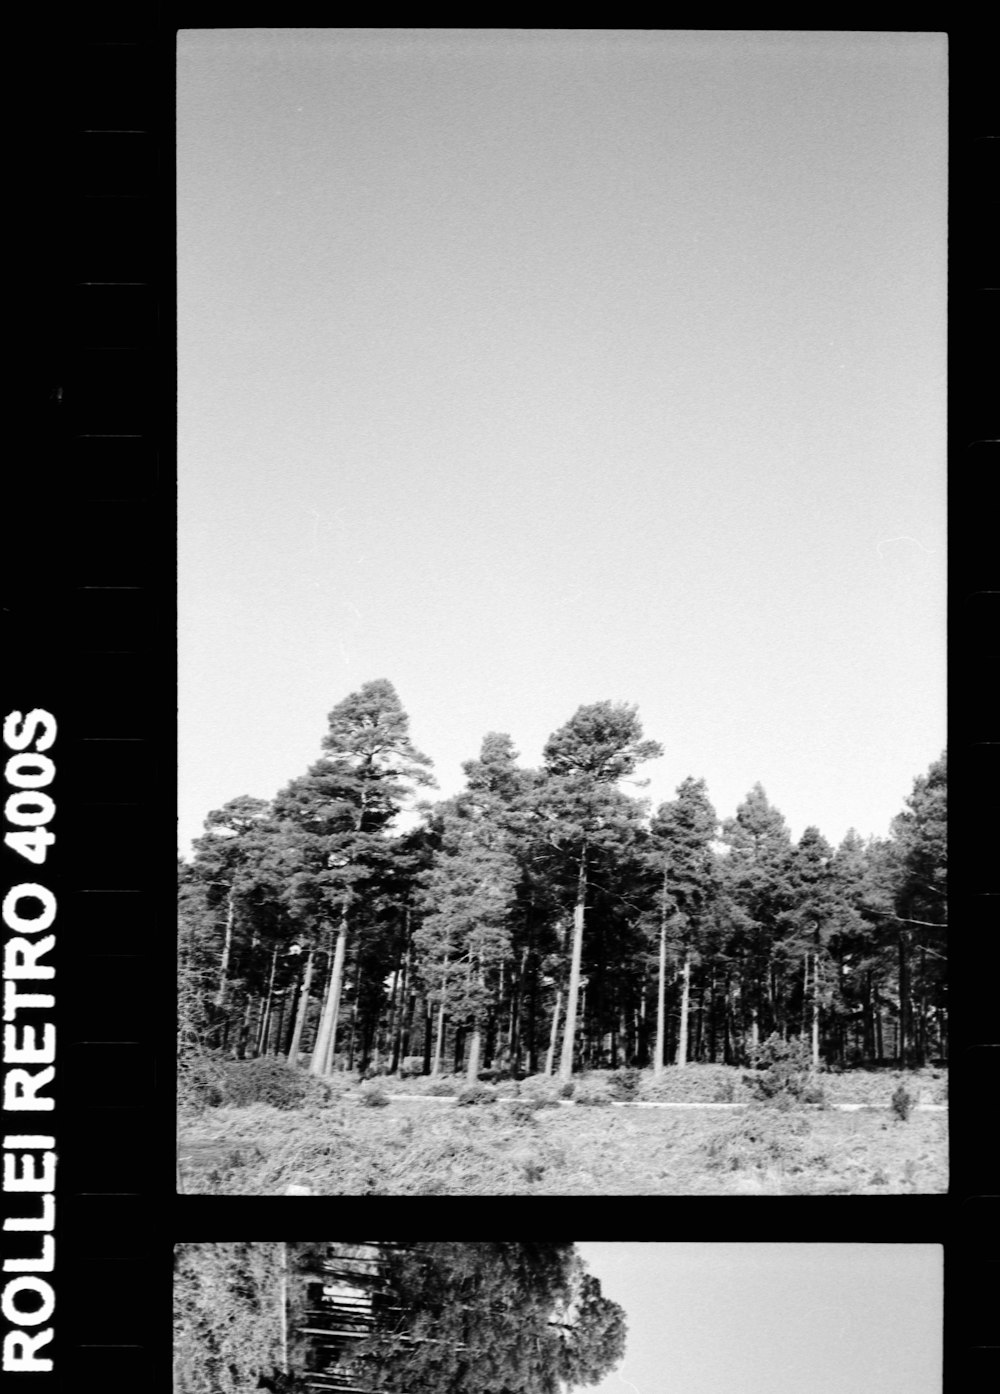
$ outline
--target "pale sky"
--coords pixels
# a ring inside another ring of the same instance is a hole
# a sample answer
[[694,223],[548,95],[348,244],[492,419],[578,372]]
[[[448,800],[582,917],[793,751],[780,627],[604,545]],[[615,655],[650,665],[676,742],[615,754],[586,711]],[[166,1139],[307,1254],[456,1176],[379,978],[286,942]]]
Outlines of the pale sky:
[[938,1394],[942,1390],[943,1246],[927,1244],[694,1243],[690,1244],[578,1243],[577,1247],[606,1296],[622,1304],[628,1316],[629,1334],[625,1359],[603,1384],[587,1387],[591,1394],[774,1394]]
[[509,731],[526,765],[538,765],[545,740],[585,702],[630,701],[665,755],[643,769],[655,807],[687,776],[702,777],[722,818],[760,781],[797,836],[812,823],[836,844],[849,827],[880,835],[945,742],[945,472],[947,49],[944,34],[322,29],[182,31],[178,55],[180,845],[185,852],[208,811],[243,793],[268,798],[318,756],[329,710],[368,679],[389,678],[410,715],[413,741],[433,759],[442,797],[456,790],[486,731]]

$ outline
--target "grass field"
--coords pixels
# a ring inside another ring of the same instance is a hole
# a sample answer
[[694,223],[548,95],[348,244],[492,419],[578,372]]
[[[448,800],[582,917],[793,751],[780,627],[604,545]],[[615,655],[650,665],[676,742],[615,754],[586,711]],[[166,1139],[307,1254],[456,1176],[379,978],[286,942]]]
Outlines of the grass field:
[[[739,1071],[733,1071],[733,1088],[719,1088],[719,1066],[686,1069],[643,1080],[636,1098],[680,1092],[674,1107],[584,1106],[558,1098],[551,1081],[512,1086],[489,1106],[460,1107],[444,1098],[399,1096],[427,1086],[426,1081],[393,1082],[384,1106],[366,1106],[364,1095],[381,1087],[347,1084],[291,1110],[258,1104],[185,1113],[180,1121],[180,1154],[186,1194],[282,1194],[291,1183],[321,1195],[569,1195],[928,1194],[947,1190],[946,1078],[941,1070],[905,1076],[910,1095],[937,1109],[917,1108],[903,1121],[890,1106],[893,1091],[903,1077],[883,1072],[824,1077],[826,1106],[797,1106],[787,1110],[739,1100]],[[729,1108],[702,1096],[713,1092],[731,1095]],[[578,1083],[576,1093],[585,1096],[589,1081]],[[531,1098],[544,1098],[549,1106],[529,1105]],[[840,1104],[863,1105],[843,1112]]]

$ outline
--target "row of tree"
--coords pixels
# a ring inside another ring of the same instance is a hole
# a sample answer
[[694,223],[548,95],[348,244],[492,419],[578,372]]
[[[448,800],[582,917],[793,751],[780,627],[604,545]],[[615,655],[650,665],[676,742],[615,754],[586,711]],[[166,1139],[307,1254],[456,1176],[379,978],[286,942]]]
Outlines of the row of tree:
[[888,838],[863,840],[851,831],[836,850],[811,826],[796,843],[759,784],[721,826],[702,780],[689,778],[653,813],[623,786],[661,747],[644,738],[634,706],[604,702],[584,706],[546,742],[540,769],[522,769],[509,735],[488,733],[458,795],[418,806],[421,823],[400,833],[393,824],[421,788],[433,785],[429,761],[410,741],[407,715],[389,681],[368,682],[331,711],[320,759],[269,802],[241,796],[210,815],[180,878],[181,1053],[197,1042],[244,1059],[269,1052],[325,1074],[334,1069],[465,1069],[472,1078],[483,1068],[571,1073],[580,1066],[685,1064],[689,1059],[743,1063],[766,1035],[808,1038],[815,1061],[916,1063],[947,1054],[946,935],[946,757],[918,778]]
[[[289,1245],[296,1272],[318,1279],[307,1286],[309,1306],[292,1307],[288,1324],[309,1339],[298,1342],[291,1364],[296,1387],[355,1393],[404,1394],[418,1388],[453,1394],[548,1394],[599,1382],[623,1358],[626,1335],[625,1312],[602,1294],[600,1282],[590,1274],[573,1244],[432,1242],[362,1247],[380,1251],[377,1275],[354,1272],[360,1266],[342,1258],[344,1245]],[[345,1313],[346,1298],[335,1293],[354,1291],[354,1284],[371,1293],[371,1312],[364,1320]],[[349,1286],[319,1297],[334,1271]]]

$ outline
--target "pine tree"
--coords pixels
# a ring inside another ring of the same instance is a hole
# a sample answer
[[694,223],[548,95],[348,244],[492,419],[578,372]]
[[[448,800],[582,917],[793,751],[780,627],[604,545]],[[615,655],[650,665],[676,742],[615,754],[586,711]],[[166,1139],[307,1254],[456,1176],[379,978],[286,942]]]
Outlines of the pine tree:
[[802,1005],[802,1035],[806,1034],[807,1018],[809,1023],[812,1065],[818,1069],[820,1061],[820,1013],[823,971],[826,961],[826,949],[834,924],[835,908],[832,850],[817,828],[807,827],[794,851],[790,866],[790,904],[780,917],[787,934],[782,948],[787,963],[801,964],[803,976]]
[[572,858],[576,868],[573,916],[573,940],[564,1037],[559,1074],[564,1081],[572,1076],[588,881],[588,860],[596,846],[606,841],[615,828],[624,828],[628,820],[615,787],[618,781],[632,774],[640,763],[663,754],[660,744],[643,738],[635,707],[606,701],[580,707],[571,719],[548,739],[542,755],[547,778],[540,791],[543,815],[552,826],[551,839]]
[[770,804],[762,787],[758,782],[738,808],[735,818],[725,820],[722,837],[729,851],[720,863],[734,930],[733,948],[739,961],[742,997],[749,1015],[751,1047],[757,1047],[766,1021],[767,1033],[781,1029],[783,1012],[777,989],[778,953],[782,915],[789,905],[790,889],[789,880],[792,852],[789,832],[781,813]]
[[660,805],[651,825],[651,848],[661,879],[659,890],[659,952],[657,1042],[654,1063],[657,1074],[663,1069],[665,1030],[665,967],[669,929],[673,931],[674,946],[681,960],[681,999],[679,1037],[676,1060],[678,1067],[687,1063],[691,972],[708,919],[716,886],[716,866],[712,846],[719,825],[703,779],[686,778],[678,787],[676,800]]
[[453,1020],[468,1019],[472,1030],[466,1073],[472,1083],[479,1075],[484,1020],[496,1000],[498,976],[510,953],[510,921],[519,871],[491,802],[476,805],[461,795],[438,810],[441,846],[432,866],[422,877],[423,922],[414,935],[425,979],[431,986],[442,1014],[447,1010]]
[[334,919],[337,924],[334,954],[310,1069],[321,1076],[330,1072],[337,1030],[350,913],[363,883],[384,856],[386,830],[415,787],[431,785],[430,760],[413,746],[408,733],[408,718],[391,683],[379,680],[367,683],[336,706],[328,717],[328,730],[321,743],[325,756],[274,800],[276,816],[296,826],[305,836],[313,855],[307,858],[309,883],[322,902],[327,939]]
[[894,819],[891,828],[891,858],[893,866],[893,921],[897,929],[900,1029],[899,1057],[902,1064],[923,1063],[927,1045],[926,1013],[930,1007],[943,1016],[945,1008],[944,970],[947,928],[947,760],[944,752],[925,774],[917,777],[903,812]]

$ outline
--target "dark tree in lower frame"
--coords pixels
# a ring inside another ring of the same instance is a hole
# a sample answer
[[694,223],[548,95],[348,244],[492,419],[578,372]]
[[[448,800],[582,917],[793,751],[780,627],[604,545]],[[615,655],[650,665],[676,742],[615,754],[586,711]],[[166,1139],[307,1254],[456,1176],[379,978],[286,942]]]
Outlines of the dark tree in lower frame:
[[438,1394],[558,1394],[562,1386],[598,1383],[623,1356],[626,1324],[621,1308],[602,1296],[599,1282],[587,1273],[572,1244],[464,1243],[420,1243],[411,1249],[386,1255],[386,1287],[375,1308],[378,1317],[369,1338],[350,1342],[350,1350],[337,1352],[332,1362],[305,1377],[320,1387],[369,1391],[373,1394],[411,1394],[422,1389]]

